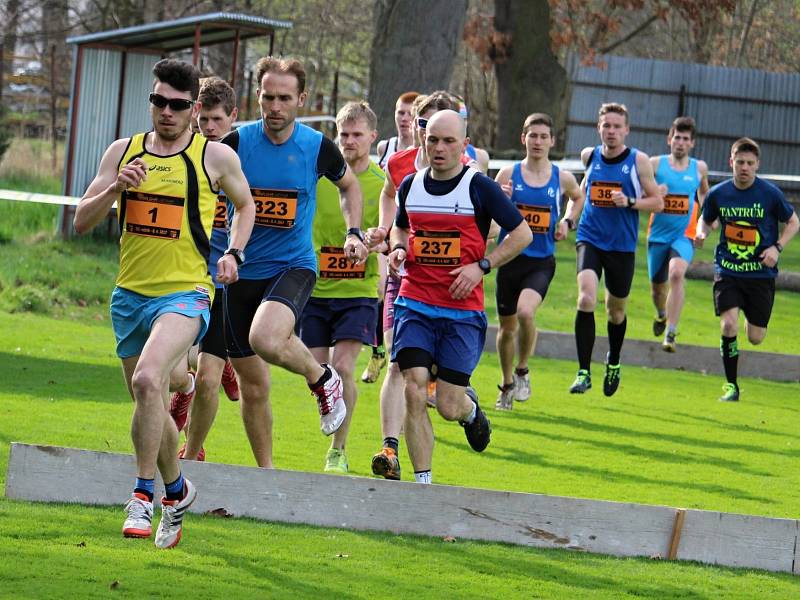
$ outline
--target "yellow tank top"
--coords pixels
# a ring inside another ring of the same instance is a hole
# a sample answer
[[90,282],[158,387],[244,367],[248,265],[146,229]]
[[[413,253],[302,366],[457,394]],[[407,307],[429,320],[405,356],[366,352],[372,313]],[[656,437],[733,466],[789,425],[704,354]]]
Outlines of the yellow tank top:
[[132,136],[118,168],[139,157],[148,165],[147,178],[138,188],[130,188],[122,193],[118,207],[118,219],[121,231],[120,268],[116,283],[120,287],[150,297],[161,296],[177,292],[195,290],[207,294],[212,300],[214,287],[208,269],[210,246],[209,242],[217,197],[203,163],[207,139],[194,133],[188,145],[182,152],[167,156],[161,156],[149,153],[143,145],[147,134],[141,133]]

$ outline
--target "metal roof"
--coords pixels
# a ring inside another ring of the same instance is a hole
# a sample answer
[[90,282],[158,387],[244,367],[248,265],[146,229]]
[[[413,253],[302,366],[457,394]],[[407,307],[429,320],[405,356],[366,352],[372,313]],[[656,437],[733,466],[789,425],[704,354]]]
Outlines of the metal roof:
[[234,41],[238,29],[240,40],[264,35],[280,28],[287,29],[292,27],[292,22],[271,19],[235,13],[216,12],[202,15],[197,15],[169,21],[141,25],[68,38],[66,43],[79,44],[108,44],[129,47],[143,47],[170,52],[194,46],[196,28],[200,26],[200,44],[204,46]]

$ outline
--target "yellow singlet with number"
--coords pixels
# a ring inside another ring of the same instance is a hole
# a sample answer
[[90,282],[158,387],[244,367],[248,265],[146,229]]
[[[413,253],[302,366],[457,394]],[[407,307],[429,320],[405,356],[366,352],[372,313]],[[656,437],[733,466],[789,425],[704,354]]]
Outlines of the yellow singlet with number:
[[138,157],[147,164],[147,178],[140,186],[123,192],[118,203],[118,217],[121,232],[120,245],[120,270],[116,282],[119,287],[150,297],[160,296],[183,291],[199,291],[207,294],[212,300],[214,287],[208,271],[209,242],[218,196],[204,168],[203,157],[207,140],[199,135],[193,135],[187,147],[176,154],[164,156],[149,153],[145,147],[146,134],[140,133],[132,137],[119,165],[119,169]]

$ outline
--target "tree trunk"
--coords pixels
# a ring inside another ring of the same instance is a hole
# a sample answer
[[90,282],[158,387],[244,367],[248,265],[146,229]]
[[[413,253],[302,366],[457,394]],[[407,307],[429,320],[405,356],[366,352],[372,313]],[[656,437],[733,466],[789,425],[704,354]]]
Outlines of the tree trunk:
[[502,34],[509,35],[510,39],[505,46],[506,59],[496,63],[498,105],[497,112],[498,118],[496,144],[497,150],[519,149],[521,128],[525,117],[532,112],[544,112],[553,117],[557,134],[564,132],[568,107],[564,102],[567,86],[567,75],[550,46],[550,11],[548,0],[495,0],[495,29]]
[[404,92],[413,90],[424,93],[429,93],[438,89],[447,89],[450,83],[456,51],[462,35],[467,5],[467,0],[449,0],[445,2],[430,2],[426,0],[377,0],[374,10],[374,35],[371,53],[368,96],[370,104],[379,118],[379,132],[383,138],[394,134],[394,108],[397,97]]

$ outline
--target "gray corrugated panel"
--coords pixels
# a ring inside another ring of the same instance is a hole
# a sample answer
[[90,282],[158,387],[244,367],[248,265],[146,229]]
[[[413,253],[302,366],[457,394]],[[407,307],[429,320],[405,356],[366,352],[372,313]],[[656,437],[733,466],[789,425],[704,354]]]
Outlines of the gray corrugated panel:
[[115,138],[115,129],[119,91],[119,71],[121,64],[121,54],[110,50],[84,49],[80,86],[74,152],[73,173],[71,195],[81,196],[93,179],[102,156],[106,148]]
[[128,53],[125,72],[124,93],[124,100],[122,108],[119,137],[127,137],[136,133],[152,129],[152,121],[149,111],[148,95],[152,89],[152,83],[153,79],[152,68],[158,58],[151,55]]

